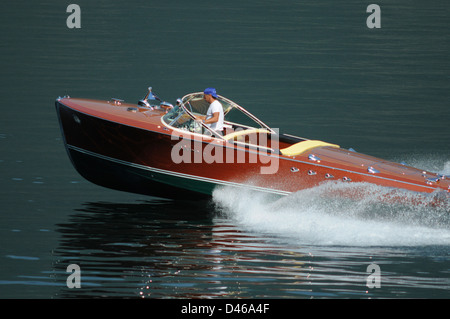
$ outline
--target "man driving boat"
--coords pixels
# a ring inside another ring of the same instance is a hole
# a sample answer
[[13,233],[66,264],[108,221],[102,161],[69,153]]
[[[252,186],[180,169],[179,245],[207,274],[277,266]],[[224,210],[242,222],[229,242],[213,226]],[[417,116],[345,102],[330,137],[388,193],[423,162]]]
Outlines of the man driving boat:
[[204,91],[204,99],[210,104],[206,116],[197,116],[197,119],[201,120],[205,124],[214,131],[223,136],[224,119],[224,115],[223,108],[221,104],[217,99],[218,97],[215,88],[206,88]]

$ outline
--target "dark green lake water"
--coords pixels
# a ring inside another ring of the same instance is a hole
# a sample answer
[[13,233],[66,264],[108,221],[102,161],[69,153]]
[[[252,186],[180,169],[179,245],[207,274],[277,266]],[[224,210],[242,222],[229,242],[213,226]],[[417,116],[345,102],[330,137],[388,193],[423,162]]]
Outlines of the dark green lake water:
[[[78,297],[157,298],[446,298],[450,297],[450,212],[434,208],[388,206],[368,200],[356,203],[320,200],[317,191],[300,192],[274,203],[265,198],[220,188],[210,202],[182,203],[112,191],[93,185],[81,178],[72,167],[64,148],[54,106],[55,98],[65,95],[99,99],[121,98],[134,103],[143,97],[150,85],[160,97],[173,103],[177,98],[213,85],[223,95],[239,103],[271,126],[291,134],[331,142],[364,153],[450,175],[450,38],[450,5],[448,1],[378,1],[381,11],[381,28],[369,29],[366,24],[368,3],[354,0],[327,1],[76,1],[81,9],[81,29],[69,29],[66,24],[68,2],[43,0],[39,1],[3,1],[0,5],[1,48],[0,183],[0,298],[74,298]],[[81,267],[81,288],[68,289],[66,268],[73,263]],[[367,287],[367,267],[374,262],[380,267],[381,288]]]

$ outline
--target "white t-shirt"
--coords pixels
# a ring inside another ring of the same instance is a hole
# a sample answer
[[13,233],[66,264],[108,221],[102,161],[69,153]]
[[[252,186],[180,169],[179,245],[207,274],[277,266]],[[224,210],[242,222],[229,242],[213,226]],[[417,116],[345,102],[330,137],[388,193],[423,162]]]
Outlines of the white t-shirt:
[[223,130],[223,126],[224,118],[223,108],[221,104],[218,100],[216,100],[211,103],[209,107],[206,115],[206,119],[209,119],[213,117],[213,114],[219,112],[219,118],[217,122],[209,124],[205,124],[213,130],[217,131],[221,131]]

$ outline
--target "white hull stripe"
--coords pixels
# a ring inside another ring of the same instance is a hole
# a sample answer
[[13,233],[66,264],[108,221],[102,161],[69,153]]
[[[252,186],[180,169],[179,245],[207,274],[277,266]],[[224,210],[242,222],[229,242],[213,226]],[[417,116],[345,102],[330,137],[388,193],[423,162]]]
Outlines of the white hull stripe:
[[168,175],[176,177],[209,183],[220,185],[238,187],[246,188],[259,191],[281,195],[287,195],[291,194],[291,192],[267,188],[246,184],[237,183],[193,175],[176,172],[142,165],[106,156],[93,152],[68,144],[67,147],[72,150],[105,160],[117,163],[123,165],[157,173],[162,174]]

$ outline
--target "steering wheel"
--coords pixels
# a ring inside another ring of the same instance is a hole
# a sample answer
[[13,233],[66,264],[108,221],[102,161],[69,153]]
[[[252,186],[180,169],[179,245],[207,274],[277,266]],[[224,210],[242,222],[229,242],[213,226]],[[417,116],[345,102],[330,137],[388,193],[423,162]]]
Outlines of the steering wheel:
[[192,119],[190,124],[189,125],[189,131],[193,133],[197,133],[201,134],[202,130],[202,125],[198,122]]

